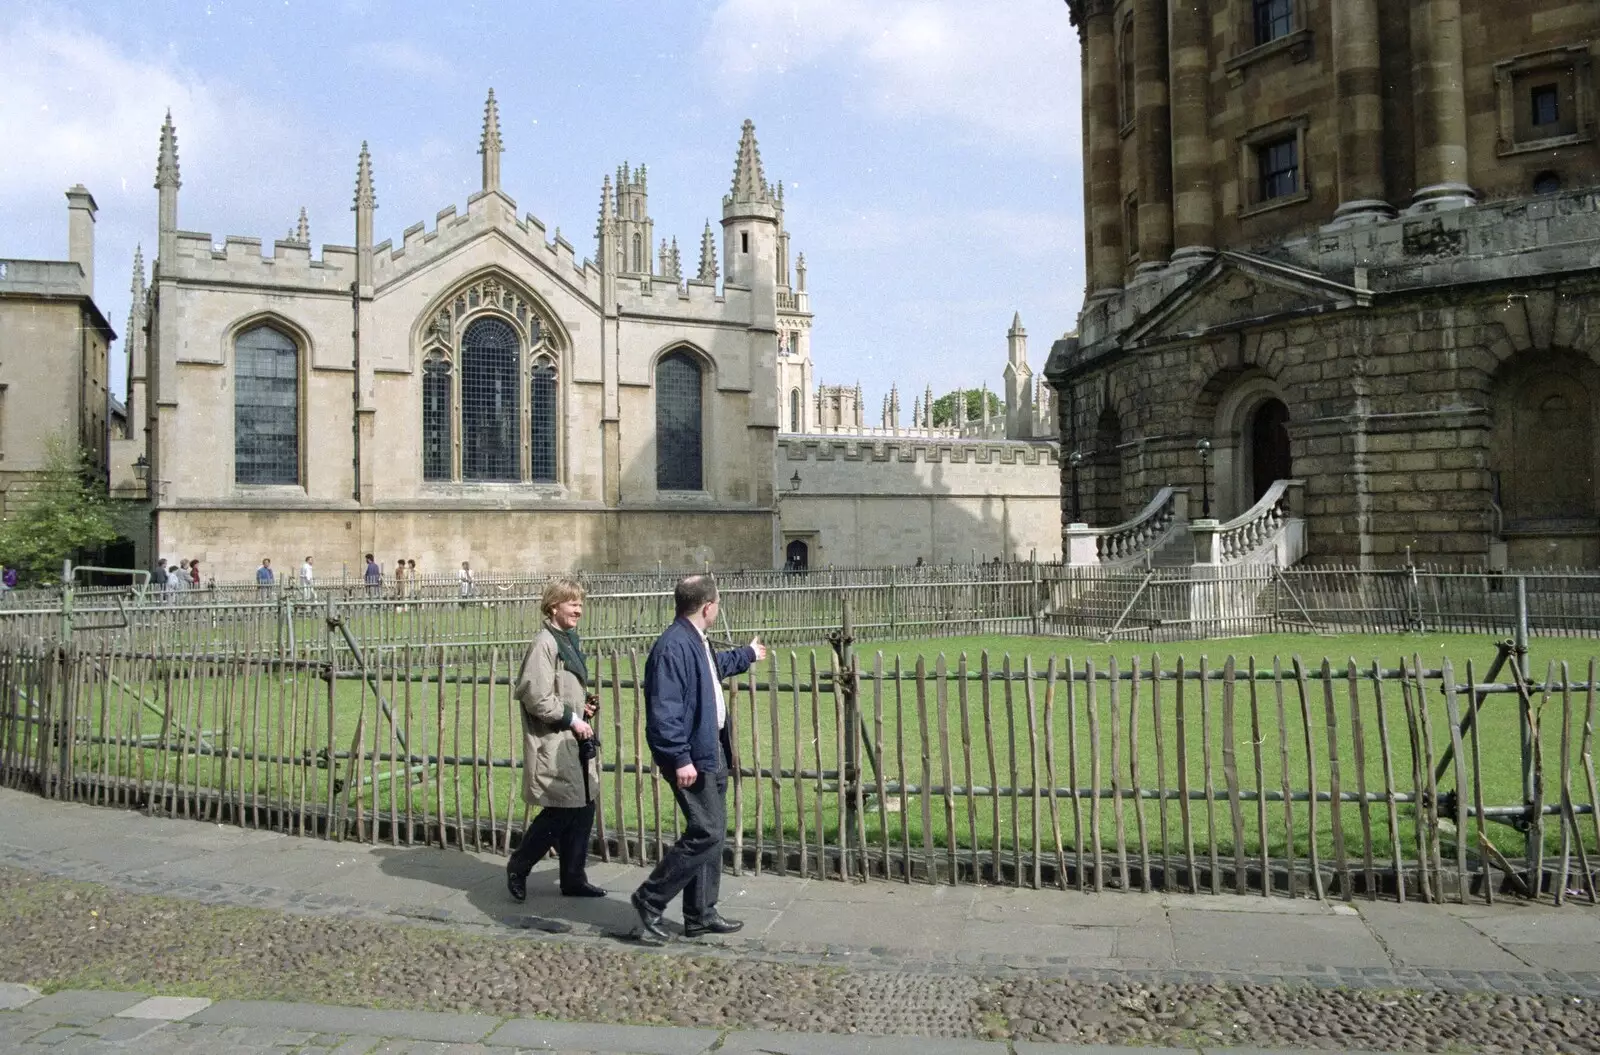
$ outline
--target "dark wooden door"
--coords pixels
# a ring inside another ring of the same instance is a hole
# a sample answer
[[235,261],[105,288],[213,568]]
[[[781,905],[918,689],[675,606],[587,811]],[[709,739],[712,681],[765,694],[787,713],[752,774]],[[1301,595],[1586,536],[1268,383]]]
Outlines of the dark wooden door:
[[1280,400],[1272,399],[1262,404],[1254,416],[1251,427],[1252,505],[1264,495],[1274,481],[1292,477],[1292,470],[1287,425],[1289,417],[1286,405]]

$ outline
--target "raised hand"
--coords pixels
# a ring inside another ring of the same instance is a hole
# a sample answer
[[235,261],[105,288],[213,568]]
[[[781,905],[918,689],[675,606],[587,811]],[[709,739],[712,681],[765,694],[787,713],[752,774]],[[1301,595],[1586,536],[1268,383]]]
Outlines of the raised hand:
[[768,654],[768,650],[764,644],[760,640],[759,635],[752,638],[749,646],[755,654],[755,659],[757,662],[764,661]]

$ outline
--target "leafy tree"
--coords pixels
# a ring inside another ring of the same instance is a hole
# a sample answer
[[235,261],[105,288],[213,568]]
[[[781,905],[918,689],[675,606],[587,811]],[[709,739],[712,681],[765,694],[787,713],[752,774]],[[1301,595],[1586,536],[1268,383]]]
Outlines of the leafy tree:
[[[999,417],[1001,410],[1000,398],[993,392],[986,393],[980,389],[962,390],[962,395],[965,403],[967,420],[982,420],[982,397],[987,394],[991,418]],[[933,400],[933,425],[937,428],[952,425],[952,412],[955,406],[955,392]]]
[[58,581],[63,560],[107,544],[118,537],[104,484],[88,451],[81,450],[59,437],[48,442],[43,473],[0,522],[0,562],[18,569],[21,584],[46,584]]

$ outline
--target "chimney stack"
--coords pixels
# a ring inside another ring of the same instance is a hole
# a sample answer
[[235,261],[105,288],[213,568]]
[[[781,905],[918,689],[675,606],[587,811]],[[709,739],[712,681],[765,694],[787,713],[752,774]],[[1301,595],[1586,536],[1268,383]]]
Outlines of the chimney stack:
[[69,232],[68,259],[79,264],[83,271],[87,293],[92,299],[94,292],[94,228],[97,206],[92,196],[82,184],[77,184],[66,191],[69,208]]

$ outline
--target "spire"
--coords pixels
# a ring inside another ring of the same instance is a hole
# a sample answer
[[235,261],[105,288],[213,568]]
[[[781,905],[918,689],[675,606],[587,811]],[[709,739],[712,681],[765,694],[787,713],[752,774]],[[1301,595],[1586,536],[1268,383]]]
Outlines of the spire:
[[1014,317],[1009,333],[1014,335],[1021,334],[1025,334],[1020,318],[1020,311],[1014,313]]
[[743,123],[741,137],[731,191],[731,201],[738,203],[771,202],[770,189],[765,181],[758,147],[756,142],[753,121],[746,119]]
[[602,191],[596,230],[596,238],[601,244],[601,264],[605,265],[604,251],[606,238],[614,231],[615,221],[611,179],[608,173],[603,179]]
[[155,188],[159,190],[168,188],[175,189],[181,186],[179,175],[179,166],[176,133],[169,108],[161,129],[160,142]]
[[668,243],[665,237],[660,242],[658,253],[658,271],[664,277],[671,277],[669,272],[670,262]]
[[144,262],[142,254],[142,244],[138,244],[136,248],[133,264],[133,271],[130,291],[134,309],[137,310],[145,296],[146,286],[144,272]]
[[931,428],[933,424],[932,417],[932,410],[933,398],[931,390],[931,385],[926,385],[923,400],[924,415],[923,426]]
[[708,219],[702,235],[699,266],[697,278],[699,282],[715,284],[718,273],[714,237]]
[[681,280],[681,254],[675,237],[672,237],[669,255],[669,262],[670,268],[669,277],[676,281]]
[[376,204],[370,157],[367,141],[363,141],[358,160],[358,171],[353,209],[357,211],[375,209]]
[[308,214],[306,209],[303,205],[299,211],[297,223],[289,232],[286,240],[293,242],[309,245],[311,240],[309,230]]
[[483,126],[479,152],[482,156],[482,191],[498,191],[500,187],[500,156],[503,149],[499,123],[498,107],[492,86],[488,91],[485,107]]

